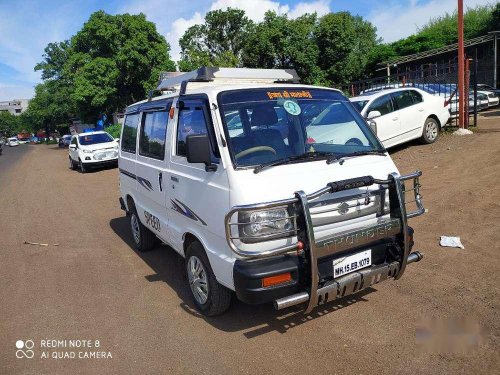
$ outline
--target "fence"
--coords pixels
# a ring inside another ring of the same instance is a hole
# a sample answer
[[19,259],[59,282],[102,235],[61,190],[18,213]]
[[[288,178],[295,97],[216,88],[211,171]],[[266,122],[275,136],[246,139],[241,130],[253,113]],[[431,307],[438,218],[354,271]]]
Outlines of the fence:
[[[392,75],[364,80],[356,81],[342,87],[343,91],[350,96],[356,96],[378,91],[389,88],[412,87],[419,88],[429,93],[443,98],[443,103],[449,103],[449,107],[451,116],[449,125],[458,126],[458,95],[457,91],[458,71],[458,63],[450,64],[437,65],[433,64],[416,70],[398,71]],[[466,126],[475,126],[477,123],[477,113],[488,105],[488,99],[477,93],[477,84],[482,82],[477,80],[486,75],[486,71],[478,71],[475,66],[470,67],[469,61],[466,61],[465,86],[465,99],[466,112],[470,115],[465,117]]]

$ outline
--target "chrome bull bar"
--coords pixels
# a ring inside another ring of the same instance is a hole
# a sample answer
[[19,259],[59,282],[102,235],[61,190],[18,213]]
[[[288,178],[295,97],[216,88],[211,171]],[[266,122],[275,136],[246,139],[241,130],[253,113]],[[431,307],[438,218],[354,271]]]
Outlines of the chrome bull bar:
[[[325,301],[325,292],[327,297],[331,295],[327,286],[319,287],[318,258],[329,255],[391,236],[397,236],[401,251],[396,268],[390,265],[392,272],[383,277],[384,281],[389,276],[399,279],[404,272],[409,259],[415,261],[416,257],[410,257],[410,242],[408,231],[407,219],[421,215],[425,212],[422,202],[419,179],[423,172],[417,171],[408,175],[400,176],[395,173],[390,174],[387,179],[376,179],[370,176],[334,182],[330,183],[325,187],[308,195],[301,191],[296,192],[293,198],[258,204],[235,206],[228,213],[225,218],[226,239],[229,246],[234,253],[241,257],[249,259],[259,259],[302,250],[307,261],[310,285],[309,290],[298,295],[288,297],[296,304],[309,301],[305,313],[309,312],[320,303]],[[389,195],[389,207],[390,219],[383,221],[376,225],[345,233],[341,233],[317,242],[315,238],[314,230],[310,208],[310,202],[326,194],[366,187],[377,184],[383,189],[387,190]],[[266,241],[282,238],[289,238],[293,243],[279,247],[260,251],[242,249],[240,244],[245,243],[245,238],[241,236],[240,227],[249,223],[239,222],[239,214],[285,207],[293,207],[293,211],[286,219],[293,220],[295,225],[293,230],[285,230],[277,235],[265,237]],[[357,278],[361,273],[373,272],[378,267],[373,266],[355,273]],[[407,204],[415,203],[415,210],[407,211]],[[411,188],[406,189],[404,181],[413,181]],[[405,197],[411,191],[413,199],[405,202]],[[290,302],[277,304],[277,308],[285,305],[290,306]],[[233,227],[238,228],[238,235],[233,234]],[[232,221],[236,213],[238,218],[236,222]],[[381,268],[380,275],[384,274],[386,270]],[[345,275],[350,280],[355,276]]]

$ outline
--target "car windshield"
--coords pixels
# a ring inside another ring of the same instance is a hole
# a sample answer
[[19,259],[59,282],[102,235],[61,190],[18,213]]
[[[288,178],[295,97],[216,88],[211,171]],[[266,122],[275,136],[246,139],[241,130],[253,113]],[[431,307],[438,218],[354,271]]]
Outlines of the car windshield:
[[253,166],[289,158],[320,154],[332,154],[340,157],[347,154],[383,150],[382,146],[359,114],[342,94],[336,91],[323,89],[279,88],[270,89],[251,89],[222,92],[219,96],[219,103],[231,154],[234,164],[238,167]]
[[356,109],[360,112],[361,112],[368,102],[368,100],[360,100],[356,101],[352,101],[352,103]]
[[109,134],[105,133],[97,133],[95,134],[90,134],[80,135],[79,138],[79,143],[82,145],[87,145],[103,143],[109,142],[113,141],[113,139]]

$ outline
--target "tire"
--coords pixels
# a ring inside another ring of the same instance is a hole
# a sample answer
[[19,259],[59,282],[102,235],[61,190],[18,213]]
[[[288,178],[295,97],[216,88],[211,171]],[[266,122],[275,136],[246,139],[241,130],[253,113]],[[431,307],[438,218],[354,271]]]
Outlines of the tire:
[[427,118],[424,124],[421,140],[424,144],[430,144],[435,142],[438,137],[439,133],[439,124],[437,120],[433,118],[429,117],[430,118]]
[[141,252],[145,252],[151,250],[157,245],[158,241],[157,237],[146,227],[141,223],[134,205],[132,203],[129,208],[129,212],[131,231],[134,244],[136,249]]
[[187,248],[186,252],[185,263],[186,276],[193,300],[198,310],[205,316],[213,316],[220,315],[227,311],[230,306],[232,294],[230,290],[218,283],[209,262],[208,258],[202,245],[197,241],[193,241]]
[[82,162],[80,158],[79,161],[79,169],[81,173],[86,173],[88,169],[87,168],[83,162]]
[[70,158],[72,157],[69,157],[69,159],[70,167],[68,167],[72,170],[75,170],[76,168],[74,161]]

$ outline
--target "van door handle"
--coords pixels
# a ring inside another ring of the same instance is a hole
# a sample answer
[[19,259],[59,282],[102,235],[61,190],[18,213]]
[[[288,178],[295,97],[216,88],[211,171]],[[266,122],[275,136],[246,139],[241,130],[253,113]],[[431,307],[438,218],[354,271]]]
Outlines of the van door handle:
[[395,117],[391,119],[394,121],[398,120],[398,117]]
[[424,110],[424,108],[419,108],[418,110],[421,112],[425,111]]
[[162,172],[159,172],[158,179],[159,185],[159,189],[161,193],[162,190]]

